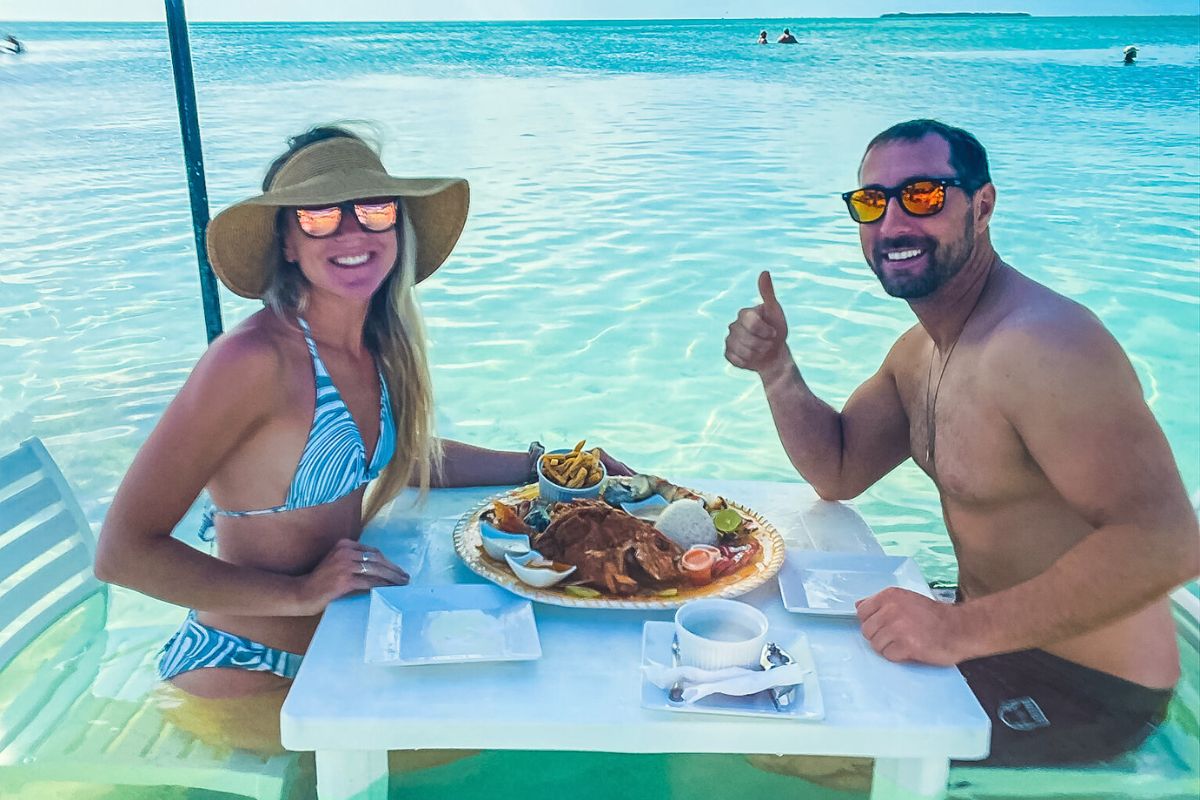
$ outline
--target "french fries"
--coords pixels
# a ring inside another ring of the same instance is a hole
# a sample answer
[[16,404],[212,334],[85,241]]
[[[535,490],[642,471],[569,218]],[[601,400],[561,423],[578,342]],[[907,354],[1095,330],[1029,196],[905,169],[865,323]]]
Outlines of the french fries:
[[580,440],[569,453],[543,454],[541,462],[543,474],[557,485],[572,489],[592,487],[601,480],[603,473],[600,461],[600,451],[598,447],[588,451],[582,450],[587,440]]

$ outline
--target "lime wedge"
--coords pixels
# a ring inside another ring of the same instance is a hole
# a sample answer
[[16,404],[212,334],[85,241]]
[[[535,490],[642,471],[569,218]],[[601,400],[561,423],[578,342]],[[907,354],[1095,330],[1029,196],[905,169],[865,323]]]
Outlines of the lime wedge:
[[712,519],[717,530],[723,533],[731,533],[736,531],[742,526],[742,517],[737,511],[731,508],[726,508],[713,514]]
[[567,594],[577,597],[584,598],[594,598],[602,596],[600,592],[589,587],[574,585],[569,585],[563,588]]

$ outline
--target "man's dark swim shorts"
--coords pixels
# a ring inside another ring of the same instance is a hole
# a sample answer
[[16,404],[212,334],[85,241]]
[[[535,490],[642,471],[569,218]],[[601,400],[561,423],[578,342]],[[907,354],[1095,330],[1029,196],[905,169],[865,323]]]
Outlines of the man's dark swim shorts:
[[970,660],[957,665],[992,722],[991,751],[987,760],[961,763],[965,766],[1021,766],[1073,764],[1108,760],[1139,746],[1164,719],[1173,690],[1153,689],[1075,663],[1036,649]]

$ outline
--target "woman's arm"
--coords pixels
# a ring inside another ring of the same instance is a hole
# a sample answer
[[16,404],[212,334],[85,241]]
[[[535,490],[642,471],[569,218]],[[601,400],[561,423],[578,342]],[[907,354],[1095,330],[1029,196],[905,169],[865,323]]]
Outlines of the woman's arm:
[[[331,599],[356,589],[367,589],[384,581],[359,574],[362,551],[373,550],[349,541],[340,543],[310,575],[294,577],[227,563],[171,537],[172,530],[225,459],[267,421],[286,400],[283,359],[271,344],[252,332],[235,332],[219,338],[203,357],[139,451],[120,486],[104,522],[98,541],[95,576],[173,603],[211,612],[263,616],[298,616],[319,613]],[[384,564],[372,568],[394,579]]]
[[443,462],[441,471],[434,476],[434,486],[440,488],[471,486],[512,485],[527,483],[532,473],[534,457],[533,451],[501,451],[482,448],[444,438],[441,442],[443,450]]
[[[537,453],[533,447],[525,451],[500,451],[486,449],[442,438],[443,464],[441,472],[434,476],[433,484],[435,488],[444,488],[470,486],[515,485],[536,481],[533,471]],[[634,472],[627,466],[601,450],[601,458],[609,476],[630,475]]]

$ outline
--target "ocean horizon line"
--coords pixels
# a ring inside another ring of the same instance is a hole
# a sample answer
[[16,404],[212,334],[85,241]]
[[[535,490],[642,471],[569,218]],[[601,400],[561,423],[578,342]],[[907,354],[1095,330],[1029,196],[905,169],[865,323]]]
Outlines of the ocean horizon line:
[[[528,23],[547,24],[570,24],[677,23],[720,23],[739,22],[795,24],[799,21],[877,21],[891,24],[918,21],[977,21],[981,18],[1019,20],[1058,19],[1186,19],[1199,18],[1200,14],[1130,14],[1064,15],[1017,12],[984,12],[942,13],[908,12],[901,15],[758,17],[709,17],[697,18],[683,17],[637,18],[454,19],[203,19],[189,18],[189,25],[221,24],[266,25],[295,23],[300,24],[487,24],[491,25]],[[161,19],[112,19],[102,18],[79,20],[0,18],[0,24],[48,24],[66,25],[111,24],[146,25],[165,24],[165,16]]]

